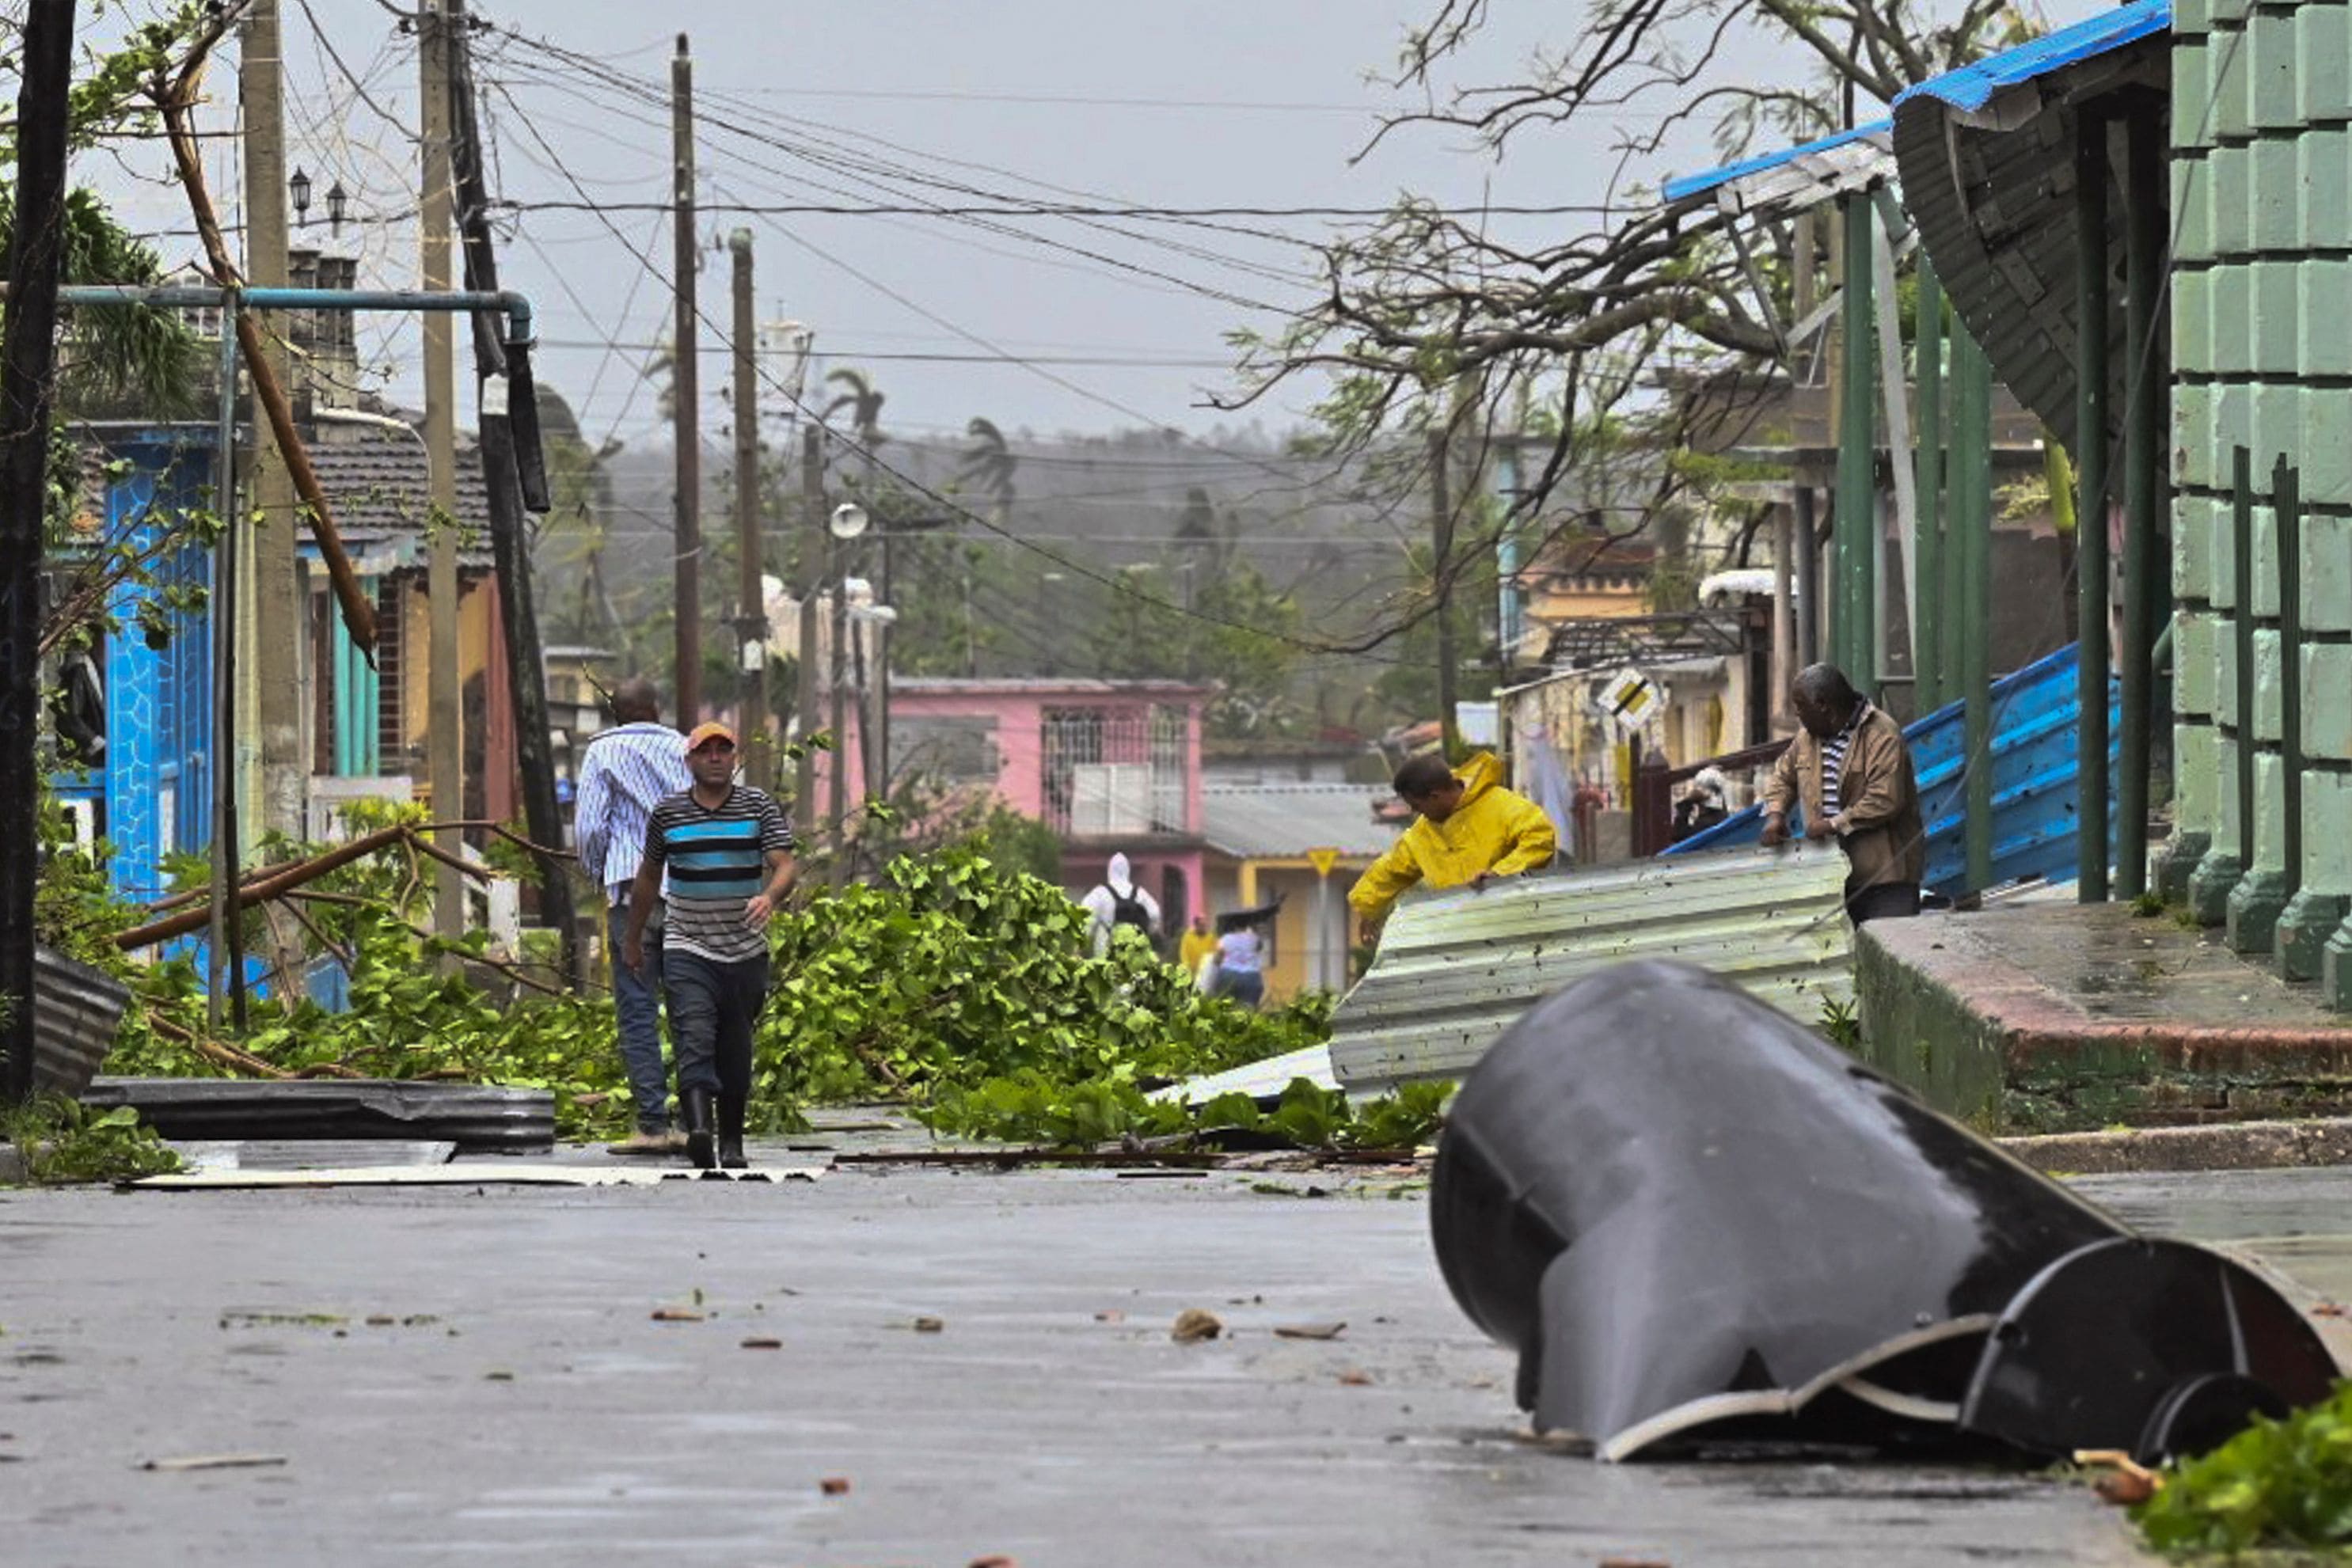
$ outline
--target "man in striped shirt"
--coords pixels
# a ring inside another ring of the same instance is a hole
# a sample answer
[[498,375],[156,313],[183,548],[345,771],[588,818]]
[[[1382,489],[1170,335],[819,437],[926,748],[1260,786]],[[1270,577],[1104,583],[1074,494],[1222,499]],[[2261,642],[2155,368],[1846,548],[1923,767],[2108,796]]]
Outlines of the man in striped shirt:
[[1845,897],[1848,917],[1857,926],[1876,919],[1917,915],[1926,860],[1925,836],[1914,765],[1898,722],[1856,691],[1842,670],[1823,663],[1801,671],[1792,686],[1793,704],[1802,727],[1778,761],[1767,793],[1761,841],[1769,847],[1786,841],[1791,810],[1801,806],[1807,839],[1837,841],[1850,863]]
[[[620,685],[612,699],[616,726],[593,737],[581,757],[574,818],[578,863],[605,890],[607,939],[621,1051],[635,1105],[635,1131],[626,1142],[611,1146],[616,1154],[664,1154],[682,1146],[682,1138],[671,1132],[668,1082],[663,1061],[658,994],[651,977],[618,961],[649,818],[656,803],[689,787],[684,736],[659,722],[659,692],[650,682],[633,677]],[[646,940],[657,975],[662,935],[657,904],[649,914]]]
[[737,739],[728,726],[709,722],[695,728],[686,743],[692,787],[660,801],[649,819],[623,946],[624,960],[632,969],[644,969],[646,915],[668,875],[662,963],[690,1156],[698,1167],[743,1168],[742,1138],[753,1063],[753,1031],[768,989],[769,953],[765,926],[794,879],[793,836],[782,809],[769,794],[736,781]]

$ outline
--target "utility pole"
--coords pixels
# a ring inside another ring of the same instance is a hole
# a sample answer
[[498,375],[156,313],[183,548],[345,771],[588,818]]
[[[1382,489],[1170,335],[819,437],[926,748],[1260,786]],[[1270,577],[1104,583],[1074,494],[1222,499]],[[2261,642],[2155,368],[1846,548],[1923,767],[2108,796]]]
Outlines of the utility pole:
[[678,34],[672,72],[673,103],[675,319],[673,363],[676,476],[674,595],[677,709],[680,727],[689,728],[700,720],[700,454],[699,450],[697,279],[698,247],[696,233],[695,173],[691,60],[687,34]]
[[[429,465],[428,651],[428,768],[434,818],[446,823],[464,817],[463,723],[459,675],[458,599],[460,591],[456,526],[455,416],[453,324],[447,312],[426,312],[422,322],[425,405],[425,439]],[[424,0],[417,13],[422,75],[420,244],[421,284],[426,291],[447,291],[451,283],[451,52],[447,0]],[[436,859],[435,876],[435,931],[445,938],[458,938],[465,929],[464,880],[453,864]],[[462,835],[453,829],[436,834],[436,844],[452,857],[463,854]]]
[[1457,670],[1452,610],[1452,562],[1454,525],[1449,471],[1452,435],[1459,406],[1443,423],[1429,434],[1429,478],[1432,505],[1439,716],[1442,728],[1442,753],[1450,766],[1460,759],[1461,746],[1457,711]]
[[815,756],[808,742],[814,732],[819,698],[818,670],[820,656],[817,605],[829,544],[823,470],[823,432],[812,419],[803,431],[801,463],[804,540],[800,555],[797,681],[794,711],[801,749],[795,762],[793,810],[804,833],[816,811]]
[[771,716],[766,673],[767,623],[763,578],[764,555],[759,513],[759,419],[756,371],[757,332],[754,306],[752,237],[749,229],[736,229],[729,238],[732,259],[733,318],[734,486],[739,560],[739,653],[743,688],[742,737],[747,779],[756,789],[773,789],[773,750],[769,736]]
[[[497,312],[477,312],[471,319],[476,361],[481,453],[526,821],[532,842],[561,852],[565,827],[556,794],[551,729],[524,513],[526,506],[547,507],[543,479],[535,500],[527,496],[524,463],[544,469],[537,432],[535,390],[525,349],[509,351],[502,340],[504,319]],[[496,294],[499,287],[473,85],[469,38],[461,30],[451,41],[455,133],[452,154],[467,289]],[[540,919],[559,933],[562,975],[571,982],[579,975],[579,935],[569,869],[558,852],[539,856]],[[449,0],[453,26],[463,22],[465,0]]]
[[[299,640],[307,606],[295,541],[299,525],[295,484],[268,420],[255,419],[254,504],[259,525],[251,543],[250,623],[255,640],[247,664],[257,687],[253,696],[261,745],[261,822],[265,828],[298,841],[306,835],[304,802],[309,768],[302,743]],[[289,282],[286,165],[282,96],[282,36],[278,0],[256,0],[241,28],[239,85],[244,130],[245,277],[253,287],[281,287]],[[284,387],[292,382],[284,314],[271,312],[259,324],[276,377]]]
[[0,1031],[5,1060],[5,1097],[21,1103],[34,1093],[36,901],[38,864],[40,680],[38,643],[58,285],[63,261],[68,101],[74,47],[74,0],[28,0],[19,43],[18,143],[14,228],[6,257],[7,296],[0,309],[0,814],[17,826],[0,836]]

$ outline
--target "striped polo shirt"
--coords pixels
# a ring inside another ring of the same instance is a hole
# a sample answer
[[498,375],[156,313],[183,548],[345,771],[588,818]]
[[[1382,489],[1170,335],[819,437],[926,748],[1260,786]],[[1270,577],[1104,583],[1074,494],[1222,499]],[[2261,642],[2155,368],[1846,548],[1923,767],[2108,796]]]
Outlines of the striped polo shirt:
[[644,853],[646,862],[666,871],[667,882],[665,951],[686,951],[724,964],[766,956],[766,933],[745,924],[745,906],[767,884],[766,855],[793,851],[795,841],[787,819],[776,800],[761,790],[738,783],[719,807],[704,808],[689,789],[668,796],[656,807],[648,821]]

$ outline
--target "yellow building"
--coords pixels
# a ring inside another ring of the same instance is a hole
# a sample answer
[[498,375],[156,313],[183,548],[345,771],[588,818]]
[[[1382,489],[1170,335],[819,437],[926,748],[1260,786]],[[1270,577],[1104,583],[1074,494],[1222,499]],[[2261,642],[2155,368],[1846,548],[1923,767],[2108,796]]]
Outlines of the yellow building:
[[1286,1002],[1308,988],[1343,989],[1349,980],[1350,930],[1346,894],[1356,877],[1395,841],[1397,828],[1375,821],[1374,810],[1393,796],[1386,786],[1328,783],[1211,785],[1203,789],[1204,882],[1210,915],[1272,905],[1276,914],[1264,930],[1268,941],[1265,977],[1269,1004]]

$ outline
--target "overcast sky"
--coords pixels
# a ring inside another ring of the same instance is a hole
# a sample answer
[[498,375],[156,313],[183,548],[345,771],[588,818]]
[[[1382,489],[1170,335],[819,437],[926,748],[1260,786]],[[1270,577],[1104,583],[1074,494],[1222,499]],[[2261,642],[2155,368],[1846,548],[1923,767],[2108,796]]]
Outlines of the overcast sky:
[[[593,201],[606,212],[541,209],[514,214],[502,281],[532,296],[548,345],[541,372],[579,406],[590,434],[643,440],[657,423],[642,365],[671,319],[667,84],[677,27],[689,27],[701,108],[699,195],[743,205],[1077,201],[1140,207],[1380,207],[1408,188],[1459,206],[1592,204],[1606,195],[1614,162],[1600,135],[1529,140],[1499,166],[1452,133],[1412,129],[1350,165],[1393,93],[1372,82],[1433,0],[1210,0],[1150,6],[1084,0],[873,0],[833,5],[724,0],[657,7],[613,0],[505,0],[477,14],[588,62],[492,33],[477,39],[498,193],[522,203]],[[701,221],[706,246],[739,225],[754,232],[761,316],[810,323],[824,364],[866,367],[887,394],[886,427],[956,434],[976,414],[1011,429],[1097,431],[1152,423],[1201,432],[1225,417],[1200,405],[1229,385],[1227,330],[1273,322],[1311,286],[1307,253],[1275,237],[1168,224],[994,218],[1001,229],[897,215],[753,214],[711,211]],[[381,0],[285,0],[290,155],[315,182],[308,238],[326,246],[322,193],[340,180],[359,215],[340,244],[362,256],[362,284],[415,285],[415,47]],[[177,264],[197,254],[178,191],[153,182],[168,160],[158,144],[78,167]],[[1502,81],[1578,14],[1574,5],[1505,3],[1462,78]],[[710,252],[700,282],[707,426],[720,419],[730,261]],[[413,327],[381,317],[362,326],[362,353],[394,395],[415,398]],[[241,215],[235,141],[213,142],[216,195],[231,221]],[[1639,175],[1708,166],[1711,150],[1691,135]],[[1231,226],[1311,237],[1324,219],[1234,217]],[[1521,235],[1589,227],[1590,216],[1515,220]],[[236,55],[226,50],[213,90],[234,111]],[[1264,412],[1270,429],[1293,423],[1303,399]]]

